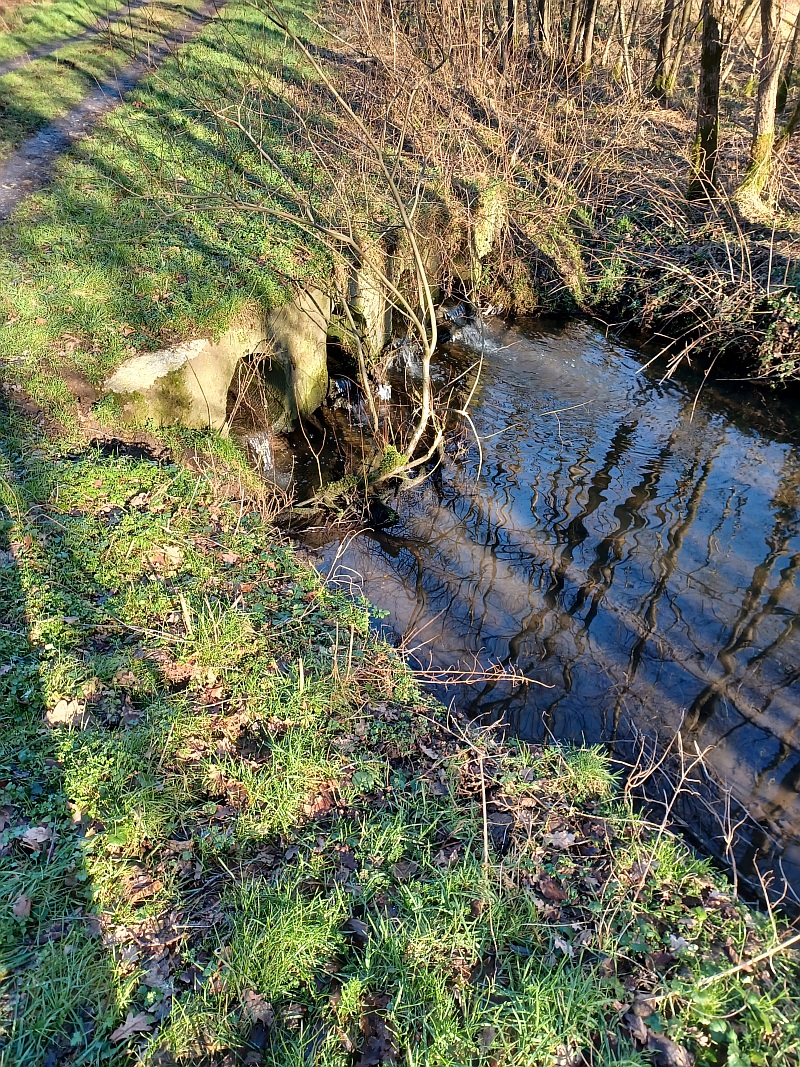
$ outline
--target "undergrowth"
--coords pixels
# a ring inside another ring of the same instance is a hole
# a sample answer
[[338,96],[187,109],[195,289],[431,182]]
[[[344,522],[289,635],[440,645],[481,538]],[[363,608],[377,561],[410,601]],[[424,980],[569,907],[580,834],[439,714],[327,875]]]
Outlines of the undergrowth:
[[786,930],[735,899],[725,879],[668,833],[650,826],[628,806],[601,750],[531,747],[471,728],[424,695],[396,653],[370,632],[368,607],[333,590],[263,518],[263,507],[233,445],[216,448],[210,435],[195,440],[195,455],[216,455],[207,470],[57,442],[20,415],[4,411],[0,465],[0,680],[2,805],[0,932],[4,977],[1,1063],[11,1065],[116,1063],[409,1064],[723,1064],[796,1065],[800,1031],[797,956],[775,950]]

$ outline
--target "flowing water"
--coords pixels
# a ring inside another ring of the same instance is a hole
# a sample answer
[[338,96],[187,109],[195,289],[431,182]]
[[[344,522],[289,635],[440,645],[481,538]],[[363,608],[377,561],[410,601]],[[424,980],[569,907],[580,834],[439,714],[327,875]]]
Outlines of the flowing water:
[[544,685],[489,680],[451,688],[450,694],[467,714],[503,721],[522,738],[608,743],[621,759],[635,757],[642,734],[665,746],[680,731],[685,753],[703,751],[706,768],[722,789],[700,780],[702,799],[679,807],[705,849],[724,856],[724,839],[709,809],[731,790],[730,817],[749,816],[736,833],[739,872],[781,872],[800,893],[800,624],[800,453],[800,426],[771,403],[756,408],[686,381],[661,384],[636,353],[608,341],[585,323],[559,328],[530,322],[512,329],[494,321],[472,329],[471,347],[483,349],[485,364],[471,410],[482,448],[467,441],[424,488],[399,500],[400,522],[389,531],[365,533],[324,550],[328,569],[389,613],[387,621],[425,665],[443,668],[503,663]]

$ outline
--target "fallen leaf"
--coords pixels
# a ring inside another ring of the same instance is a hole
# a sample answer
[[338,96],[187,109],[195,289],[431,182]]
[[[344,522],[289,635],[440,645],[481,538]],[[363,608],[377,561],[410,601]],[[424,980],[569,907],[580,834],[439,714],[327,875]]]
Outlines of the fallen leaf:
[[419,865],[413,860],[406,859],[399,861],[392,866],[392,874],[397,881],[407,881],[413,877],[419,869]]
[[647,1044],[648,1030],[641,1017],[632,1012],[626,1013],[623,1020],[630,1034],[639,1044],[643,1045]]
[[549,875],[544,874],[539,876],[538,880],[538,884],[541,894],[548,900],[552,902],[560,902],[565,900],[567,895],[558,882]]
[[345,924],[347,931],[351,932],[357,942],[361,947],[365,946],[369,938],[369,928],[366,922],[355,917],[350,917]]
[[99,917],[90,914],[86,919],[85,933],[87,937],[94,938],[102,936],[103,932],[103,927]]
[[124,1040],[136,1033],[141,1032],[147,1032],[151,1030],[153,1021],[153,1017],[145,1013],[139,1013],[135,1015],[129,1011],[125,1022],[115,1029],[110,1036],[110,1040],[115,1042]]
[[259,1022],[268,1027],[272,1025],[274,1021],[274,1014],[271,1003],[265,999],[262,995],[252,990],[247,990],[244,995],[243,1000],[243,1005],[245,1013],[253,1022]]
[[24,844],[35,851],[41,851],[44,846],[51,839],[51,833],[50,829],[44,826],[35,826],[28,829],[22,834],[21,839]]
[[658,1067],[693,1067],[695,1061],[693,1056],[689,1053],[687,1049],[673,1041],[665,1035],[656,1033],[647,1027],[647,1048],[655,1053],[655,1062]]
[[32,901],[30,897],[25,894],[20,894],[12,906],[12,912],[15,917],[19,919],[25,919],[29,917],[31,913]]
[[76,729],[84,729],[91,720],[91,714],[83,703],[75,699],[69,700],[63,698],[58,700],[54,707],[45,712],[45,722],[51,727],[60,726]]
[[182,562],[183,556],[181,549],[175,546],[170,546],[163,548],[159,548],[149,554],[149,561],[151,566],[157,570],[172,570],[178,568]]
[[557,935],[554,938],[554,944],[556,948],[566,956],[573,959],[575,955],[575,949],[569,942]]
[[138,686],[139,682],[137,676],[130,670],[121,669],[117,671],[112,680],[114,685],[123,688],[134,688]]
[[165,992],[169,989],[169,966],[166,960],[161,960],[153,963],[145,969],[142,979],[142,983],[146,988],[158,989]]
[[238,562],[240,557],[237,553],[230,551],[221,553],[220,559],[227,564],[232,565]]
[[384,1013],[388,1002],[388,997],[381,994],[373,994],[366,1002],[367,1009],[361,1018],[361,1027],[365,1040],[356,1067],[376,1067],[380,1064],[395,1064],[398,1052],[394,1037]]
[[130,499],[128,502],[128,507],[140,508],[146,506],[149,502],[151,498],[151,494],[148,492],[141,492]]
[[551,834],[544,835],[543,841],[545,845],[561,850],[570,848],[575,843],[576,834],[561,830]]
[[133,867],[128,873],[124,883],[124,887],[127,900],[132,904],[136,904],[157,894],[163,886],[161,881],[153,878],[143,867]]

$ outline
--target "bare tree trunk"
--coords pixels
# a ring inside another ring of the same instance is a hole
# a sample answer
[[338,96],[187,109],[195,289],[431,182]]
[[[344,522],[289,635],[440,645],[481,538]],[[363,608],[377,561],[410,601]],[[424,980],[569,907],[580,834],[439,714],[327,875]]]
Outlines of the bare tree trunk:
[[583,25],[582,58],[581,67],[582,73],[588,73],[592,66],[596,20],[599,0],[587,0],[586,8]]
[[787,59],[782,71],[779,84],[776,109],[780,113],[785,109],[788,95],[797,62],[800,49],[800,9],[795,20],[790,49]]
[[634,79],[629,47],[629,42],[632,30],[633,22],[628,23],[624,5],[624,0],[618,0],[618,10],[620,25],[620,37],[624,77],[626,86],[628,92],[633,92],[634,84]]
[[565,52],[565,61],[567,65],[571,64],[575,55],[576,47],[581,16],[584,5],[584,0],[572,0],[572,6],[571,10],[567,44]]
[[798,99],[789,119],[781,132],[780,137],[776,145],[776,152],[779,152],[800,127],[800,99]]
[[724,51],[722,36],[722,4],[717,0],[703,0],[702,13],[703,24],[701,42],[700,76],[697,94],[697,113],[696,134],[691,154],[690,169],[690,179],[686,195],[690,200],[713,196],[716,191],[716,172],[719,136],[719,102],[721,67]]
[[611,47],[617,32],[620,20],[620,9],[618,4],[615,8],[612,24],[609,31],[602,55],[601,61],[601,65],[604,69],[607,65],[609,60]]
[[681,11],[680,22],[677,37],[677,44],[667,76],[668,83],[673,90],[678,81],[678,77],[682,67],[684,54],[688,44],[694,34],[696,26],[689,27],[692,12],[693,0],[684,0]]
[[540,50],[540,35],[538,6],[535,4],[535,0],[526,0],[526,15],[528,31],[528,50],[529,56],[532,60]]
[[761,26],[761,51],[758,68],[759,78],[752,138],[748,168],[742,183],[736,197],[748,199],[760,197],[770,177],[775,133],[777,95],[784,53],[782,29],[782,0],[760,0]]
[[729,41],[733,40],[734,34],[741,31],[740,41],[736,49],[730,57],[722,76],[722,85],[724,86],[729,78],[744,47],[747,43],[747,39],[758,12],[759,0],[746,0],[731,31]]
[[678,13],[678,0],[664,0],[656,61],[651,87],[651,93],[660,102],[666,101],[672,88],[668,83],[668,68],[672,55],[675,24]]
[[551,0],[538,0],[540,44],[543,52],[548,55],[551,50]]

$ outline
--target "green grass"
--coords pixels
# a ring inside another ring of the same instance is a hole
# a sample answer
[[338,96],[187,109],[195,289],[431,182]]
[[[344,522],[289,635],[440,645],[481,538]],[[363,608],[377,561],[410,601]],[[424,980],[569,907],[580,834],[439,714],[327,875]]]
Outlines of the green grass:
[[99,20],[121,8],[124,3],[113,3],[107,0],[38,0],[36,2],[11,6],[0,20],[0,62],[25,53],[38,46],[80,34],[96,25]]
[[122,22],[111,31],[88,40],[66,45],[50,56],[40,58],[18,70],[0,77],[0,111],[4,115],[0,137],[0,163],[19,145],[43,126],[63,116],[99,83],[110,81],[131,62],[132,57],[157,44],[174,27],[184,22],[197,3],[181,0],[154,0]]
[[[172,446],[216,453],[213,473],[50,441],[19,416],[4,411],[0,425],[0,777],[2,796],[0,935],[4,987],[0,1061],[6,1067],[31,1063],[217,1063],[255,1051],[275,1067],[309,1063],[345,1067],[362,1058],[413,1065],[498,1064],[531,1067],[582,1057],[587,1065],[651,1063],[626,1018],[635,1004],[649,1035],[663,1035],[692,1051],[698,1065],[797,1065],[798,958],[781,952],[755,969],[723,974],[784,936],[784,929],[734,899],[727,882],[671,835],[657,834],[626,806],[600,749],[536,748],[445,727],[445,712],[422,694],[396,654],[369,633],[367,608],[331,591],[262,518],[256,487],[234,446],[207,435],[173,434]],[[228,499],[219,488],[240,477],[244,493]],[[66,706],[75,719],[53,726],[47,718]]]
[[[267,221],[258,213],[229,207],[175,204],[175,189],[203,191],[223,180],[230,194],[256,200],[277,185],[275,173],[236,137],[221,143],[203,102],[234,103],[256,69],[266,74],[279,69],[289,81],[303,77],[299,59],[256,9],[235,0],[199,36],[142,83],[129,103],[115,111],[97,132],[61,161],[48,190],[25,201],[0,232],[0,355],[9,373],[52,412],[66,416],[70,398],[53,408],[42,373],[42,352],[53,375],[73,368],[97,384],[128,355],[192,336],[220,334],[248,302],[271,308],[286,300],[290,284],[325,272],[327,260],[291,227]],[[264,143],[311,188],[322,181],[283,119],[277,120],[263,131]],[[287,0],[284,10],[301,26],[305,5]]]

